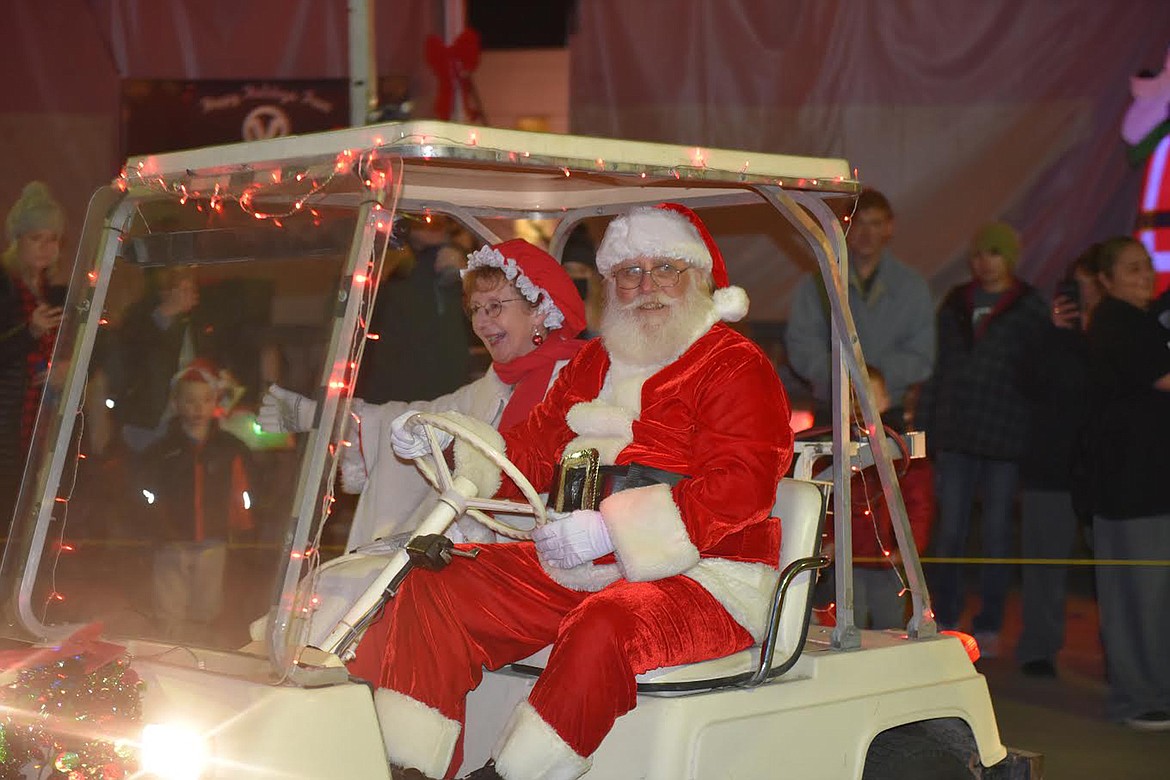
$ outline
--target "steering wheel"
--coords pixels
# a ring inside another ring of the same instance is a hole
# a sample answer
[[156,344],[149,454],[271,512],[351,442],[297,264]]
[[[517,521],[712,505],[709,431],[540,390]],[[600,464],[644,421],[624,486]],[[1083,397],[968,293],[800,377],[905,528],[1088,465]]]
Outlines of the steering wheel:
[[526,540],[531,538],[531,531],[513,526],[485,513],[497,512],[532,515],[537,526],[547,523],[547,512],[542,497],[518,468],[476,433],[461,423],[442,414],[428,413],[416,413],[407,424],[419,424],[423,426],[431,447],[431,454],[415,459],[415,465],[431,485],[442,494],[452,487],[453,478],[434,430],[440,430],[464,441],[497,466],[516,484],[528,503],[507,500],[475,497],[466,499],[466,513],[490,529],[512,539]]

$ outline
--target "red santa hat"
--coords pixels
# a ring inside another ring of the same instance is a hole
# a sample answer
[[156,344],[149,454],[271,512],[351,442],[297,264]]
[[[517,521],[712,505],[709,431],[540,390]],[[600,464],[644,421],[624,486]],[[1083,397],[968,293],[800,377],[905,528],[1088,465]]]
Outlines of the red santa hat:
[[564,338],[573,339],[587,326],[584,304],[572,280],[558,262],[545,251],[523,239],[513,239],[492,245],[486,245],[468,255],[468,264],[461,276],[481,266],[498,267],[524,298],[537,306],[537,310],[545,315],[543,322],[550,332],[560,330]]
[[215,366],[210,360],[202,358],[196,358],[179,370],[172,378],[171,382],[172,388],[181,382],[190,382],[207,384],[218,390],[220,385],[219,374]]
[[607,229],[596,255],[598,271],[607,276],[620,262],[637,257],[670,258],[684,261],[693,267],[710,272],[715,284],[713,299],[715,310],[722,320],[732,322],[742,319],[747,313],[749,302],[746,292],[740,287],[730,285],[723,257],[708,230],[695,212],[678,203],[661,203],[652,207],[639,207],[613,220]]

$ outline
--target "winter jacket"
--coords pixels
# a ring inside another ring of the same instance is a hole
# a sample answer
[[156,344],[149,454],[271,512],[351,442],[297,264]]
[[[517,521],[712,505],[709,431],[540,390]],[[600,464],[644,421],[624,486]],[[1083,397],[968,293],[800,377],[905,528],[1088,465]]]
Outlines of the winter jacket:
[[1017,460],[1023,455],[1028,437],[1029,405],[1024,390],[1026,364],[1037,358],[1048,319],[1047,305],[1035,289],[1018,279],[999,299],[994,309],[975,326],[972,322],[976,285],[974,281],[953,288],[940,306],[937,317],[938,353],[934,377],[927,387],[919,411],[919,421],[927,431],[927,444],[934,451],[951,451],[990,459]]

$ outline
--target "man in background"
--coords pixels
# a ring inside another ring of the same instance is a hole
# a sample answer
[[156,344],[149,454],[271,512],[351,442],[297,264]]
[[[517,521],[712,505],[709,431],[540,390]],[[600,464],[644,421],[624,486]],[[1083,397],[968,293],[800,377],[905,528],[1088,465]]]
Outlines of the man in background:
[[[879,370],[885,378],[892,405],[885,417],[898,428],[911,427],[918,388],[932,373],[935,351],[934,309],[930,291],[922,275],[898,260],[888,248],[894,232],[894,214],[886,197],[874,189],[862,190],[848,229],[849,269],[848,289],[849,303],[866,362]],[[831,348],[828,298],[819,274],[811,274],[801,281],[793,298],[787,327],[786,344],[789,362],[794,372],[811,385],[816,425],[828,424],[831,393]]]

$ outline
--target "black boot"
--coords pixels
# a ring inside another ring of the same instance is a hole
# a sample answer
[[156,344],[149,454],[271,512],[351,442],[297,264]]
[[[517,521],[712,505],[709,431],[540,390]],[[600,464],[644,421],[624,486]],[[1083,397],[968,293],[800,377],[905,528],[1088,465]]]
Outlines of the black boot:
[[391,764],[390,767],[390,772],[392,780],[434,780],[419,770],[414,768],[406,768]]
[[494,761],[489,760],[484,766],[474,771],[470,774],[461,780],[505,780],[496,772]]

